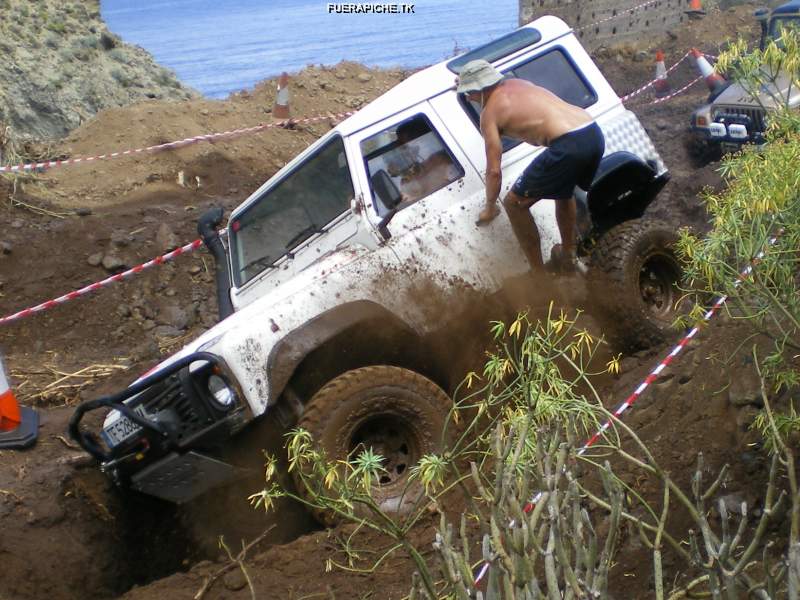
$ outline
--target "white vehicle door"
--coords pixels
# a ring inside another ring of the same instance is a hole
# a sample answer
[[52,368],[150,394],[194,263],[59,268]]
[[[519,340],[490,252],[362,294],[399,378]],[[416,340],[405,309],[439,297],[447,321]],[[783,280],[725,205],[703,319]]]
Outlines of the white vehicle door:
[[452,288],[454,281],[489,292],[497,291],[505,279],[525,273],[529,265],[513,234],[505,212],[487,226],[478,227],[475,222],[485,201],[484,180],[427,102],[400,113],[393,118],[356,134],[350,139],[363,158],[357,177],[367,205],[367,219],[389,236],[386,242],[404,268],[410,272],[415,285],[431,283],[440,288]]

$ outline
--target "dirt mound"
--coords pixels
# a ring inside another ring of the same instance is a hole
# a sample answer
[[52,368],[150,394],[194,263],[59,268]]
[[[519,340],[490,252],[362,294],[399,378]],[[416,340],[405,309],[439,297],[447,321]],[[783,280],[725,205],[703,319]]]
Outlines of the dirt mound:
[[[197,92],[182,85],[173,72],[156,64],[151,55],[142,48],[125,43],[110,31],[100,17],[100,2],[96,0],[78,2],[43,0],[34,7],[24,0],[1,0],[0,5],[0,47],[8,64],[13,66],[0,72],[0,140],[5,126],[10,126],[11,139],[18,141],[22,138],[51,139],[59,138],[104,108],[125,105],[147,98],[182,100],[198,96]],[[13,148],[3,148],[0,143],[0,153],[6,151],[6,159],[11,158]]]
[[[4,565],[3,598],[105,598],[171,573],[180,573],[127,593],[126,599],[191,598],[220,565],[197,560],[220,558],[214,537],[225,528],[211,517],[223,502],[225,515],[240,515],[243,526],[226,533],[234,554],[243,528],[252,540],[270,523],[247,508],[241,489],[212,504],[179,511],[158,502],[118,492],[93,466],[87,469],[63,433],[73,404],[122,387],[160,358],[213,324],[217,320],[211,261],[202,251],[65,305],[0,327],[0,344],[21,401],[40,407],[44,423],[38,446],[25,452],[0,452],[0,560]],[[75,289],[196,238],[196,217],[212,204],[232,209],[296,154],[329,129],[337,114],[358,108],[407,76],[407,72],[374,70],[344,62],[333,68],[309,68],[293,77],[293,116],[325,115],[324,120],[170,150],[53,169],[45,173],[0,180],[0,316]],[[758,458],[748,454],[743,426],[751,408],[746,398],[719,392],[730,383],[722,365],[723,347],[733,347],[734,334],[726,324],[703,334],[716,339],[713,347],[699,346],[671,369],[630,414],[630,423],[651,443],[669,470],[686,474],[697,449],[705,450],[712,465],[734,461],[743,482],[759,466]],[[351,533],[346,527],[305,536],[278,546],[310,526],[285,512],[295,531],[284,530],[249,551],[248,571],[262,598],[367,597],[377,589],[388,599],[406,595],[412,564],[401,555],[393,556],[374,573],[329,572],[329,560],[348,564],[340,544]],[[194,100],[176,104],[148,100],[126,109],[107,109],[77,129],[54,150],[56,156],[77,158],[157,144],[192,136],[270,122],[276,81],[267,81],[252,90],[224,101]],[[673,178],[649,211],[675,225],[706,226],[696,194],[705,186],[720,186],[714,164],[698,167],[685,150],[689,113],[706,95],[701,83],[688,93],[654,106],[650,90],[630,102],[668,165]],[[670,64],[693,45],[714,53],[723,31],[734,32],[750,20],[748,7],[692,23],[662,43]],[[598,51],[598,62],[618,93],[628,93],[653,77],[653,62],[625,49],[619,52]],[[604,392],[610,406],[625,397],[658,358],[651,353],[626,358],[622,377]],[[221,577],[207,598],[249,598],[243,574],[234,570]],[[361,533],[350,541],[360,569],[386,551],[385,541]],[[614,573],[624,597],[646,597],[649,563],[642,559],[633,578]],[[697,76],[688,61],[670,77],[674,90]],[[424,548],[432,539],[431,522],[415,533]]]

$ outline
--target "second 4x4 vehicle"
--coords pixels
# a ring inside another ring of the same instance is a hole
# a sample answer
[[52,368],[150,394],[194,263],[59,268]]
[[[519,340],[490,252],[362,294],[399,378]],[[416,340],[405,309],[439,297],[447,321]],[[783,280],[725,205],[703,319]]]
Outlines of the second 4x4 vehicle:
[[[765,77],[765,86],[756,97],[735,81],[708,97],[707,103],[694,111],[691,118],[691,128],[694,134],[694,149],[700,156],[710,151],[735,152],[747,143],[764,144],[769,112],[779,107],[777,98],[793,109],[800,108],[800,91],[787,73],[778,73],[775,78]],[[770,10],[765,8],[759,9],[754,13],[761,26],[760,46],[763,51],[768,40],[778,40],[782,29],[800,30],[800,0],[794,0]]]
[[[71,434],[122,486],[182,503],[233,477],[235,468],[220,458],[228,440],[267,414],[277,414],[287,428],[296,424],[310,431],[330,459],[345,459],[360,448],[371,447],[383,457],[385,470],[373,493],[386,510],[401,513],[417,498],[407,487],[411,468],[421,455],[441,449],[441,433],[456,382],[447,364],[462,346],[464,329],[441,328],[444,323],[482,308],[481,298],[500,295],[507,284],[533,275],[505,214],[481,228],[475,223],[484,201],[485,151],[479,128],[479,108],[455,93],[454,77],[468,61],[483,57],[508,76],[530,80],[591,113],[606,135],[606,153],[590,191],[580,196],[585,254],[593,272],[602,274],[590,302],[623,324],[630,344],[650,343],[666,331],[673,315],[680,269],[671,248],[676,236],[674,229],[642,218],[646,208],[669,178],[666,168],[636,116],[627,110],[565,22],[549,15],[471,52],[419,71],[329,131],[263,185],[230,215],[225,236],[217,235],[222,209],[206,214],[198,227],[215,259],[221,322],[124,390],[79,406],[71,422]],[[506,138],[502,160],[504,193],[541,148]],[[559,238],[552,201],[542,201],[533,208],[545,259]],[[99,435],[80,425],[84,415],[95,408],[108,410]],[[470,321],[483,331],[490,316]],[[447,351],[431,352],[431,337]]]

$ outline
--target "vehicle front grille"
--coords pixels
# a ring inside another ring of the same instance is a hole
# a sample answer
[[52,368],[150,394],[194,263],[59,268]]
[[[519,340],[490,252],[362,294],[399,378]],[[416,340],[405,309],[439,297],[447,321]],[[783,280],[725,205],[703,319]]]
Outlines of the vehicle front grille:
[[726,116],[736,115],[740,115],[749,119],[750,124],[747,131],[754,132],[763,132],[766,128],[766,115],[764,109],[757,107],[727,106],[714,106],[712,110],[712,120],[715,121]]
[[174,432],[179,443],[207,427],[213,422],[204,406],[199,406],[185,394],[177,373],[164,379],[142,393],[144,398],[141,404],[144,408],[149,418],[165,424]]

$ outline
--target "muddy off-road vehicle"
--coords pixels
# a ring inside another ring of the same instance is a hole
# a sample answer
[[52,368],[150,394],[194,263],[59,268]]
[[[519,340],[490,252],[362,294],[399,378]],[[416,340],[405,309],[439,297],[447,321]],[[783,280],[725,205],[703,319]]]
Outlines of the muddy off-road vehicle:
[[[756,98],[738,82],[732,82],[722,89],[711,94],[704,105],[694,111],[691,117],[691,128],[693,133],[692,150],[699,156],[737,151],[746,143],[764,144],[769,110],[774,110],[779,102],[793,108],[800,108],[800,92],[786,74],[779,74],[774,80],[767,82]],[[768,40],[777,40],[783,27],[800,30],[800,0],[794,0],[770,11],[765,8],[758,9],[754,15],[761,25],[760,46],[763,50]]]
[[[405,489],[410,469],[422,454],[440,449],[442,427],[456,381],[447,377],[448,362],[464,344],[464,327],[449,329],[444,325],[482,308],[482,299],[504,296],[506,283],[535,277],[504,213],[482,228],[475,223],[484,202],[485,151],[479,128],[479,108],[455,93],[455,76],[468,61],[484,57],[506,75],[531,80],[590,112],[606,134],[606,153],[591,189],[579,197],[585,260],[604,283],[593,294],[592,306],[609,310],[635,343],[650,343],[670,327],[680,270],[671,248],[676,235],[673,227],[641,219],[646,208],[669,178],[667,170],[636,116],[627,110],[565,22],[548,15],[491,43],[416,73],[332,129],[277,173],[231,213],[224,236],[217,235],[222,209],[209,211],[198,226],[217,263],[217,290],[221,322],[118,394],[81,404],[70,423],[72,436],[123,486],[176,502],[185,502],[232,478],[237,469],[220,458],[227,443],[249,425],[271,414],[287,427],[298,425],[310,431],[329,458],[344,459],[357,448],[372,447],[385,458],[385,471],[373,492],[387,510],[402,512],[415,496]],[[504,193],[541,148],[505,138],[502,164]],[[542,201],[533,208],[545,260],[559,237],[553,201]],[[80,424],[85,412],[108,409],[99,436]],[[486,330],[491,315],[469,321],[473,329]],[[430,351],[433,339],[444,352]]]

